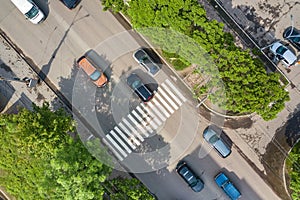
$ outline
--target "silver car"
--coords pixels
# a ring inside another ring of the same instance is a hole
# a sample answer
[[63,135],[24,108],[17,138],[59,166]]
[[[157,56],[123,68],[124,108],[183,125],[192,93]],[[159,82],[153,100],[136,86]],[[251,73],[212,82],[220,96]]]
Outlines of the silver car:
[[203,135],[204,139],[215,148],[220,155],[224,158],[230,155],[231,151],[228,145],[220,138],[220,134],[216,134],[218,133],[209,127],[208,127],[204,130]]
[[149,72],[153,76],[157,74],[160,68],[158,66],[150,57],[143,49],[138,49],[133,55],[134,59]]

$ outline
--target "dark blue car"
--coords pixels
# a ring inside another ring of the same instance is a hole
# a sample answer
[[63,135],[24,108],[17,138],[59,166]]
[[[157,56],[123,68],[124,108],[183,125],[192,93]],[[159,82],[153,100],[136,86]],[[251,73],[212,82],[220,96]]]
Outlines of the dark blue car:
[[180,161],[182,162],[179,162],[176,168],[176,170],[178,173],[185,181],[194,192],[199,192],[204,188],[204,184],[202,180],[195,176],[194,172],[192,171],[184,161]]
[[287,40],[299,51],[300,51],[300,32],[293,27],[288,27],[283,33],[283,38]]
[[129,75],[127,79],[127,83],[141,99],[143,102],[147,102],[151,100],[154,95],[154,93],[147,85],[142,82],[142,80],[137,74],[133,73]]
[[72,9],[76,7],[80,2],[82,0],[60,0],[67,8]]

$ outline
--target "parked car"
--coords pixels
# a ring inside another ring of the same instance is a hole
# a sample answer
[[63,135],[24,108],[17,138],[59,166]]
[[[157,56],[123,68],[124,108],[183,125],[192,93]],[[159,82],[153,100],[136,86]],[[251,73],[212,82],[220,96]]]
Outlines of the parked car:
[[45,17],[44,13],[41,10],[32,0],[11,0],[11,1],[26,18],[34,24],[38,24],[44,21]]
[[157,74],[160,68],[158,66],[151,58],[143,49],[138,49],[133,55],[134,59],[149,72],[153,76]]
[[236,200],[240,198],[241,196],[241,194],[238,189],[234,186],[226,175],[222,172],[218,174],[217,174],[215,178],[215,181],[218,186],[223,189],[224,192],[229,196],[231,200]]
[[97,87],[103,87],[107,84],[108,80],[106,76],[102,71],[100,68],[90,61],[84,56],[82,56],[77,62],[80,68],[82,68],[89,77]]
[[270,50],[274,55],[276,60],[280,60],[281,61],[288,67],[294,64],[297,60],[297,58],[295,54],[284,45],[280,42],[276,42],[270,46]]
[[154,92],[146,85],[148,84],[144,84],[142,80],[136,73],[131,73],[127,78],[127,83],[141,99],[143,102],[147,102],[151,100],[154,95]]
[[70,9],[74,9],[80,2],[82,0],[60,0],[66,7]]
[[182,177],[192,190],[196,192],[200,192],[204,187],[204,183],[203,182],[200,178],[196,177],[194,173],[188,166],[185,161],[180,161],[177,165],[176,170],[181,177]]
[[204,130],[203,135],[204,139],[215,148],[220,155],[224,158],[225,158],[230,155],[231,151],[228,145],[220,138],[220,134],[216,134],[218,133],[210,127],[208,127]]
[[300,51],[300,32],[293,27],[288,27],[283,33],[283,38],[287,40],[299,51]]

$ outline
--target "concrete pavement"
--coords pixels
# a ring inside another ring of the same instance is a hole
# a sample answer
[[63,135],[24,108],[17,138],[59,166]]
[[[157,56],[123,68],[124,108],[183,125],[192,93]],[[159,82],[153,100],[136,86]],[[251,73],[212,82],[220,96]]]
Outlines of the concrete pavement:
[[[15,113],[18,106],[27,108],[32,110],[32,102],[38,105],[42,105],[45,101],[49,102],[53,102],[52,106],[58,106],[59,101],[54,93],[46,86],[44,82],[39,83],[36,87],[32,88],[28,88],[26,84],[21,82],[15,81],[0,81],[1,102],[4,104],[1,110],[2,113]],[[0,35],[0,56],[0,76],[10,79],[17,78],[21,79],[25,77],[32,78],[37,78],[37,76],[27,63],[22,59],[12,46]]]
[[[42,70],[48,71],[48,75],[52,77],[57,77],[53,75],[59,73],[63,78],[69,78],[70,73],[72,73],[69,68],[61,68],[67,63],[71,64],[75,58],[84,53],[88,46],[95,46],[96,44],[92,41],[89,40],[89,38],[98,37],[98,32],[94,35],[87,32],[83,32],[87,35],[87,41],[84,42],[78,39],[76,32],[72,31],[67,32],[69,27],[70,26],[66,26],[66,21],[70,23],[72,22],[72,18],[60,19],[62,18],[58,18],[54,21],[64,23],[64,29],[60,30],[57,28],[52,26],[54,34],[49,36],[50,44],[45,40],[41,41],[46,44],[46,48],[43,48],[42,52],[35,50],[34,52],[30,52],[27,50],[29,54],[37,54],[36,60],[39,65],[43,67]],[[76,46],[81,46],[83,49],[77,49],[73,51],[66,54],[60,52],[57,54],[53,54],[57,49],[62,48],[66,48],[75,46],[72,42],[67,39],[60,41],[60,36],[64,36],[64,35],[68,34],[73,40],[77,42]],[[243,142],[245,141],[237,137],[234,141],[239,147],[244,145],[246,147],[241,148],[246,156],[252,157],[253,151],[251,148],[247,149],[249,146]],[[83,9],[83,13],[80,14],[79,19],[85,19],[81,22],[77,23],[90,23],[86,18],[87,14]],[[52,80],[57,86],[61,86],[60,79],[58,78],[52,78]],[[33,34],[44,34],[50,31],[45,28]],[[23,41],[22,45],[26,46],[28,41],[24,41],[21,40],[20,36],[14,35],[18,41]],[[16,27],[12,27],[8,30],[17,34]],[[236,135],[234,131],[228,130],[230,136],[235,137]],[[94,10],[90,10],[91,14],[99,12],[98,8]],[[36,101],[38,94],[34,94],[37,95],[32,97],[33,101]],[[256,164],[259,165],[259,161],[253,159]],[[41,90],[39,94],[44,94]],[[103,26],[107,27],[108,23]],[[76,27],[74,24],[74,28],[76,31]],[[49,69],[50,65],[53,66]],[[44,47],[44,44],[40,46]],[[17,69],[18,72],[21,69]],[[26,90],[28,88],[22,88]],[[62,9],[61,7],[57,9]],[[51,55],[49,58],[49,54]],[[22,74],[19,75],[22,76]]]

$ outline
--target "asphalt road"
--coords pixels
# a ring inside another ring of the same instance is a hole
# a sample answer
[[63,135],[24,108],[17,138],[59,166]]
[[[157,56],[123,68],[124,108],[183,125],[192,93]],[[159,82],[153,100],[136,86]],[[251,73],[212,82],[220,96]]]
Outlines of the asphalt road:
[[[163,66],[163,70],[154,78],[149,78],[149,82],[158,84],[159,88],[154,100],[150,104],[144,105],[139,102],[125,83],[126,78],[130,72],[136,72],[144,76],[144,72],[132,58],[132,52],[140,46],[109,12],[101,12],[100,1],[83,1],[75,10],[70,11],[57,1],[49,1],[47,5],[42,0],[37,3],[47,15],[47,19],[41,24],[34,25],[24,19],[23,15],[8,1],[0,0],[0,26],[8,35],[43,72],[49,79],[76,108],[89,124],[97,131],[99,135],[93,135],[83,126],[78,128],[85,140],[95,137],[99,137],[111,146],[110,150],[116,157],[115,164],[118,160],[135,174],[161,199],[188,199],[189,197],[197,199],[221,199],[226,198],[213,182],[212,177],[220,170],[227,171],[233,181],[241,191],[245,199],[278,199],[264,182],[252,171],[251,167],[246,164],[238,153],[234,151],[228,159],[220,159],[215,152],[207,154],[210,148],[204,143],[199,154],[198,146],[203,142],[201,134],[209,122],[197,114],[191,94],[187,93],[180,81]],[[111,71],[109,87],[96,89],[86,78],[85,74],[74,65],[75,61],[91,48],[106,60]],[[191,155],[187,158],[195,172],[202,177],[206,185],[205,191],[197,195],[191,192],[173,170],[178,160],[182,159],[187,154]],[[134,120],[128,121],[132,118],[138,118],[133,111],[140,113],[139,118],[148,119],[149,124],[139,129],[144,135],[132,128]],[[114,134],[119,132],[117,128],[122,129],[123,133],[132,134],[134,138],[117,139]],[[143,116],[137,107],[147,111],[149,115]],[[151,134],[147,134],[141,130],[147,127]],[[168,113],[166,103],[173,110]],[[131,130],[126,131],[124,126]],[[182,187],[182,191],[176,189]],[[167,172],[164,167],[168,166]]]

